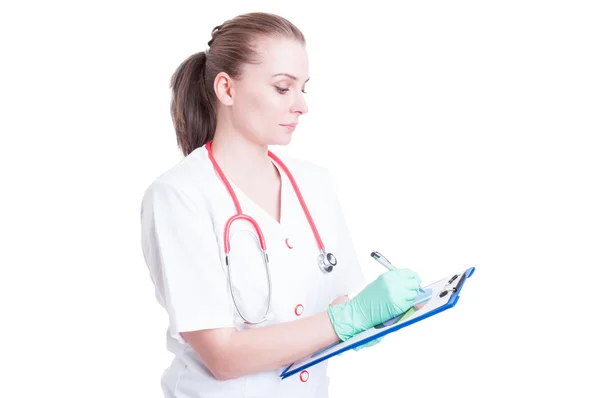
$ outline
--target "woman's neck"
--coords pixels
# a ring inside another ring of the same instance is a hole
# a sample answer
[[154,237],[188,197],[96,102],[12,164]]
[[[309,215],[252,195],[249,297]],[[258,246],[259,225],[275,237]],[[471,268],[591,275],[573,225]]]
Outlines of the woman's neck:
[[268,155],[268,146],[259,144],[247,139],[240,134],[222,130],[217,131],[212,142],[211,147],[213,156],[228,179],[239,182],[241,181],[246,182],[259,181],[267,177],[271,177],[276,169]]

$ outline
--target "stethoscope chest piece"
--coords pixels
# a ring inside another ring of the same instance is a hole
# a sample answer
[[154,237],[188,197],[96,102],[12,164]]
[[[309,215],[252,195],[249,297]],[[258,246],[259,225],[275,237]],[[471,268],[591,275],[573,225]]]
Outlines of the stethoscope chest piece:
[[333,269],[333,267],[337,264],[337,260],[335,256],[331,253],[328,253],[323,250],[319,255],[318,259],[318,263],[321,270],[327,273],[330,273]]

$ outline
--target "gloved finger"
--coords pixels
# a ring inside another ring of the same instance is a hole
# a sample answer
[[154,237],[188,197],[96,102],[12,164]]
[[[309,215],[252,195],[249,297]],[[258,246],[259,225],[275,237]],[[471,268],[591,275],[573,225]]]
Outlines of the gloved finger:
[[399,283],[403,285],[410,286],[420,286],[421,282],[420,276],[416,273],[412,271],[405,269],[394,270],[392,274],[391,272],[389,281],[393,283]]
[[384,336],[381,337],[373,340],[372,340],[367,343],[354,348],[353,349],[354,351],[358,351],[364,348],[371,347],[378,344],[382,341]]
[[404,293],[404,299],[407,301],[412,301],[417,297],[418,293],[418,289],[413,289],[415,290],[406,290]]
[[412,290],[419,290],[421,284],[419,279],[417,278],[413,279],[410,279],[404,280],[402,285],[403,285],[404,288]]
[[423,284],[422,283],[421,277],[417,274],[415,278],[413,279],[417,280],[419,285]]
[[410,289],[402,288],[398,288],[390,291],[390,300],[397,305],[403,307],[407,304],[411,304],[416,298],[418,294],[418,288]]
[[408,268],[400,268],[402,269],[397,269],[393,271],[397,276],[406,279],[414,279],[419,277],[417,273]]
[[409,280],[417,282],[419,284],[421,284],[421,280],[420,276],[416,273],[413,273],[410,278],[408,278]]

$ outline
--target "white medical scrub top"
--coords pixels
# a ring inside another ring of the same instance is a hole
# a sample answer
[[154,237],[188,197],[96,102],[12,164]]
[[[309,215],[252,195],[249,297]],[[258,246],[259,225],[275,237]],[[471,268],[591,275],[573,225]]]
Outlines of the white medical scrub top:
[[[340,205],[332,177],[326,169],[309,162],[283,156],[279,156],[295,178],[327,250],[337,257],[338,262],[332,273],[324,273],[316,263],[319,252],[313,233],[288,178],[274,161],[281,175],[281,216],[278,222],[230,182],[240,202],[242,211],[256,220],[262,229],[267,244],[272,288],[272,302],[269,320],[259,325],[245,325],[237,314],[230,294],[224,255],[224,228],[228,219],[236,213],[233,201],[213,167],[205,147],[200,147],[154,181],[144,193],[141,209],[142,248],[158,301],[168,314],[167,347],[174,355],[173,361],[163,374],[161,382],[165,397],[189,398],[228,397],[328,397],[327,361],[282,381],[279,376],[285,367],[228,380],[217,380],[181,336],[180,332],[214,328],[235,328],[241,330],[301,319],[326,310],[335,298],[358,291],[365,282]],[[267,275],[256,239],[248,232],[253,230],[248,222],[237,220],[231,227],[231,280],[238,303],[244,315],[253,319],[260,318],[265,311],[268,295]]]

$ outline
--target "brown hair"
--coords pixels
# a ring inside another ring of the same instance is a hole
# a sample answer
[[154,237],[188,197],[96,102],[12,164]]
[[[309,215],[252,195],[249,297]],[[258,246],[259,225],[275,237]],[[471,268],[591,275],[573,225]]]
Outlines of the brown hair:
[[214,81],[218,73],[224,72],[233,78],[239,78],[244,63],[259,63],[258,55],[254,46],[260,38],[274,36],[297,39],[304,44],[306,40],[300,30],[285,18],[273,14],[256,12],[243,14],[227,21],[213,29],[211,39],[208,43],[209,49],[192,55],[179,65],[171,79],[172,98],[171,103],[171,114],[177,138],[177,144],[185,156],[213,139],[216,126],[217,99],[214,90]]

